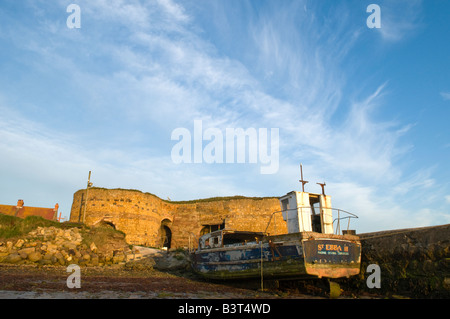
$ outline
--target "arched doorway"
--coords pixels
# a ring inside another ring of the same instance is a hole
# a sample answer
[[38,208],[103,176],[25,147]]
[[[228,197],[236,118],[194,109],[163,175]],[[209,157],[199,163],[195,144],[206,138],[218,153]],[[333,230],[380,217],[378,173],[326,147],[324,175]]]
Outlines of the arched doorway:
[[162,236],[163,248],[170,249],[171,245],[172,233],[169,227],[167,226],[162,226]]
[[160,241],[162,248],[169,249],[171,248],[172,240],[172,231],[170,227],[172,225],[172,221],[171,220],[166,218],[167,219],[165,219],[161,221],[160,232]]
[[115,230],[116,230],[116,226],[111,222],[103,221],[99,223],[100,226],[106,228],[111,228]]

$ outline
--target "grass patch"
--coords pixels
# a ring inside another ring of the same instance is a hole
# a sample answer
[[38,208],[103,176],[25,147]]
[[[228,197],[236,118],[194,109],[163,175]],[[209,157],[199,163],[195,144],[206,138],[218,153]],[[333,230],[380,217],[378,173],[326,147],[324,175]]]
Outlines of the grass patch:
[[0,214],[0,238],[6,239],[18,237],[25,235],[29,232],[39,227],[48,227],[52,226],[60,228],[63,226],[59,222],[51,221],[43,218],[39,216],[29,216],[23,219],[18,217]]
[[81,228],[83,235],[83,243],[89,245],[94,241],[96,245],[100,246],[109,242],[120,241],[124,240],[126,235],[122,232],[109,227],[88,227],[82,224],[70,222],[61,223],[45,219],[39,216],[29,216],[23,219],[18,217],[8,215],[0,214],[0,239],[14,239],[26,236],[31,231],[39,227],[52,227],[64,229],[72,228],[74,227]]
[[[219,197],[215,197],[199,199],[188,200],[180,201],[175,201],[163,199],[156,195],[155,194],[134,189],[129,189],[115,188],[111,189],[99,187],[92,187],[91,189],[101,190],[108,191],[115,191],[136,192],[145,195],[149,195],[157,198],[164,202],[174,204],[192,204],[210,202],[219,201],[242,200],[247,199],[254,200],[275,199],[279,198],[275,196],[271,197],[248,197],[239,195],[233,196]],[[84,189],[79,189],[76,193],[86,190]]]

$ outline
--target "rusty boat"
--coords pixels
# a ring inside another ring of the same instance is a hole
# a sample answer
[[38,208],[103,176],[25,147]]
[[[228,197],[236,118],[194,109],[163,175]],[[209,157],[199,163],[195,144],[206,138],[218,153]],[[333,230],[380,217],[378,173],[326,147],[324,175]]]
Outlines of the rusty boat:
[[[281,210],[273,213],[264,232],[240,231],[225,228],[200,236],[197,250],[192,253],[192,268],[197,274],[210,279],[239,279],[260,278],[266,280],[321,278],[338,278],[354,276],[360,273],[361,251],[361,243],[354,230],[350,230],[350,221],[358,216],[339,209],[331,208],[331,197],[324,192],[325,182],[322,186],[322,194],[317,194],[304,192],[304,183],[301,179],[303,191],[293,191],[279,198]],[[280,214],[287,225],[287,233],[272,235],[267,232],[270,224],[274,229],[275,217]],[[341,231],[341,227],[346,223],[347,227]]]

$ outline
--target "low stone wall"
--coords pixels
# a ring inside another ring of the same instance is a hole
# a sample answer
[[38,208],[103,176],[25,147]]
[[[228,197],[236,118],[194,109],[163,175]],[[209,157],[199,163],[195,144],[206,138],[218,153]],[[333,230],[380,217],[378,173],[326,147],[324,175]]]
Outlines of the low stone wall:
[[0,242],[0,262],[4,263],[19,264],[36,263],[42,265],[63,265],[76,264],[80,266],[99,266],[119,263],[135,258],[135,253],[129,249],[124,239],[123,240],[117,239],[114,245],[102,245],[99,250],[95,242],[91,242],[83,241],[82,231],[78,228],[62,229],[54,227],[38,227],[37,229],[30,232],[22,238],[11,241]]
[[[379,293],[387,295],[396,295],[420,298],[450,298],[450,225],[439,226],[370,233],[360,235],[362,247],[361,271],[360,275],[350,279],[342,281],[344,288],[360,292]],[[367,271],[367,267],[372,264],[380,266],[380,288],[368,288],[367,279],[372,275],[374,271]]]

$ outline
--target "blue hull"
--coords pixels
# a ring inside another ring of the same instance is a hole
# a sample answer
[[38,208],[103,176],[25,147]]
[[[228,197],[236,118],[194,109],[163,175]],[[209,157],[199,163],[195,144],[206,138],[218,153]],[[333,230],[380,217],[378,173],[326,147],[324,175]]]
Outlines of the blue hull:
[[360,259],[360,242],[333,238],[318,238],[311,240],[302,240],[302,234],[298,234],[266,237],[261,242],[236,245],[225,247],[211,248],[199,250],[193,253],[192,260],[192,266],[195,272],[207,278],[219,279],[260,278],[262,274],[265,279],[289,278],[324,277],[336,278],[353,276],[359,273]]
[[304,264],[303,250],[301,245],[293,245],[278,247],[274,251],[266,242],[261,249],[260,245],[230,249],[223,248],[215,249],[194,254],[193,268],[198,273],[208,278],[221,279],[256,278],[260,277],[262,268],[264,278],[279,277],[286,277],[302,275],[306,275]]

